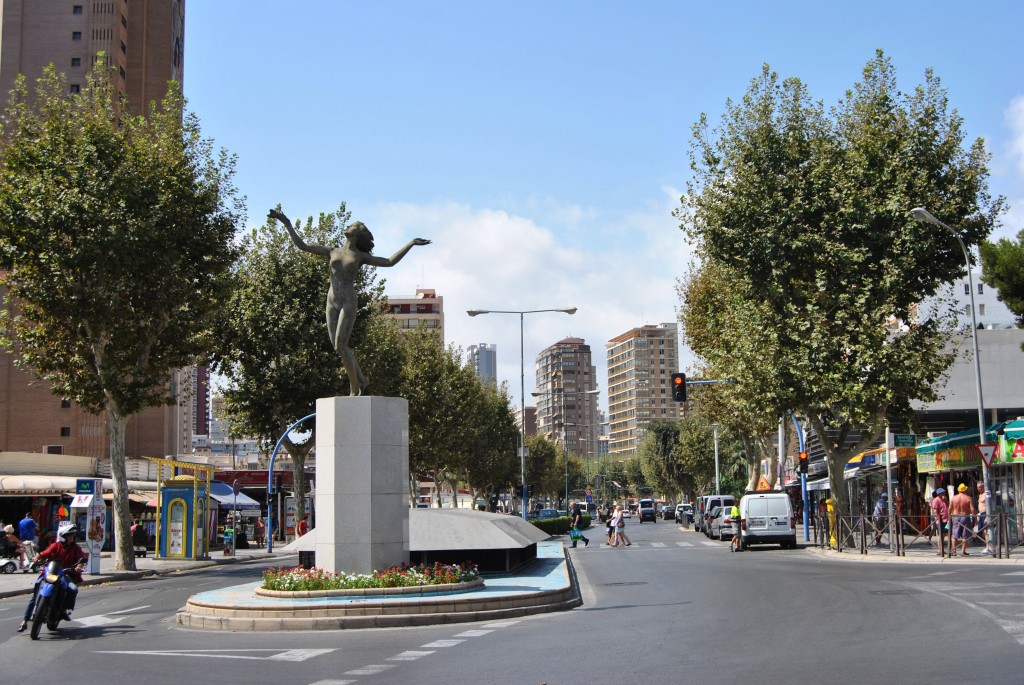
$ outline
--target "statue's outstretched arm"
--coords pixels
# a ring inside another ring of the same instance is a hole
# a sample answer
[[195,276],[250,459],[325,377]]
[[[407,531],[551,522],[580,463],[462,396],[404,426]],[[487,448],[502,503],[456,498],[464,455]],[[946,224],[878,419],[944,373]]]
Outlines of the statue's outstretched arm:
[[421,246],[431,244],[430,240],[419,238],[415,238],[395,253],[392,257],[388,258],[369,256],[364,259],[364,263],[373,266],[382,266],[387,267],[396,265],[410,250],[414,246]]
[[307,245],[298,235],[294,229],[291,222],[285,214],[277,209],[271,209],[268,213],[268,218],[274,219],[284,225],[293,242],[300,250],[319,255],[326,256],[330,256],[330,248],[318,244]]

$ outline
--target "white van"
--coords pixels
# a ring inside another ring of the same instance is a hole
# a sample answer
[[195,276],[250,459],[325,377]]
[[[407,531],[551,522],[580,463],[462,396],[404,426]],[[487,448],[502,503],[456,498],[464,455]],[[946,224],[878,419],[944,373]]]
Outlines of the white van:
[[782,548],[796,548],[796,534],[793,518],[794,514],[791,501],[788,495],[782,492],[766,492],[745,495],[741,499],[739,507],[741,514],[741,550],[749,545],[778,543]]

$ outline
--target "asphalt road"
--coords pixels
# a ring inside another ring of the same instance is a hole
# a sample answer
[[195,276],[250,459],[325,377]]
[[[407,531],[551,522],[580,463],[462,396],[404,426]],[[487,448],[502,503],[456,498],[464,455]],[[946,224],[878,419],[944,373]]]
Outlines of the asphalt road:
[[224,633],[183,630],[174,625],[173,614],[194,592],[254,580],[260,567],[235,566],[82,589],[74,623],[35,642],[13,633],[27,600],[22,597],[0,600],[1,682],[31,684],[70,681],[82,685],[229,683],[307,685],[418,683],[615,684],[772,683],[1009,683],[1024,680],[1024,565],[863,564],[852,555],[842,561],[826,559],[812,550],[767,548],[731,555],[726,545],[666,522],[638,524],[630,521],[631,548],[600,547],[601,532],[594,532],[590,546],[572,551],[585,605],[571,611],[500,622],[338,632]]

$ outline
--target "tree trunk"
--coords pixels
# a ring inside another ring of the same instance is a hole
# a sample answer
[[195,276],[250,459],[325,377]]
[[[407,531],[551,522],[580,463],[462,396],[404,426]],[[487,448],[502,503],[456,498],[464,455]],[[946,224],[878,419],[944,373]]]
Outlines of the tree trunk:
[[[121,415],[117,407],[112,402],[108,402],[107,411],[109,438],[109,448],[113,486],[112,508],[114,517],[115,571],[136,571],[134,549],[131,540],[131,519],[129,506],[125,459],[125,431],[127,418]],[[96,494],[101,497],[103,493]]]
[[885,409],[880,409],[871,425],[862,427],[860,440],[851,447],[843,448],[848,430],[841,430],[839,438],[833,443],[827,435],[823,423],[818,416],[809,415],[808,420],[815,432],[826,454],[830,489],[836,516],[852,516],[844,474],[846,465],[850,459],[869,448],[881,436],[885,426]]
[[[286,437],[282,444],[292,460],[293,494],[295,502],[295,518],[296,532],[299,523],[307,513],[305,509],[305,491],[304,470],[306,458],[314,445],[314,439],[312,435],[305,443],[296,444]],[[313,525],[310,520],[310,529]]]

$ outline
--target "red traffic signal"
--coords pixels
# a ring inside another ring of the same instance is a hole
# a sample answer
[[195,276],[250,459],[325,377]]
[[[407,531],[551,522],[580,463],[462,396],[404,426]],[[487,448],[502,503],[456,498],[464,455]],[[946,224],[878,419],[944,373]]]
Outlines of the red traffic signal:
[[686,375],[683,373],[675,373],[671,375],[672,398],[673,400],[679,402],[685,402],[687,398],[686,395]]
[[808,455],[806,451],[801,451],[798,455],[799,472],[807,474],[808,470]]

